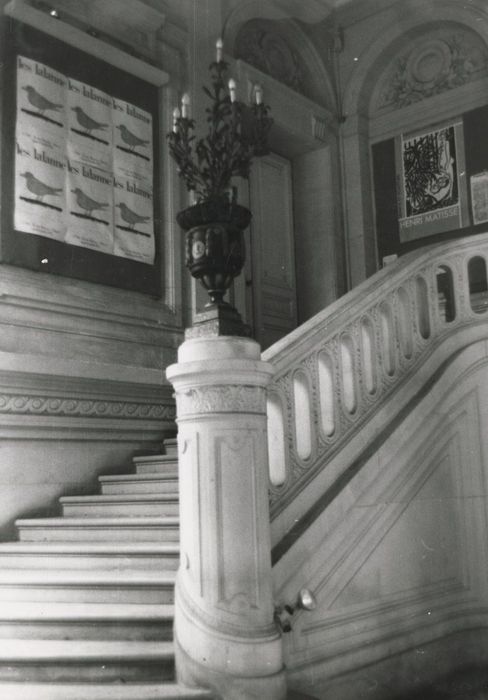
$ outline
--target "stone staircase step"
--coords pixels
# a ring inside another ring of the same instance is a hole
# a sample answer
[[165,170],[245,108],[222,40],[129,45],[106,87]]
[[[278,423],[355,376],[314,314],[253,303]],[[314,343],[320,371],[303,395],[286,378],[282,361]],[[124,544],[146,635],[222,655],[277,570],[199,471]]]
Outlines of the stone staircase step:
[[129,474],[100,476],[99,481],[101,485],[102,494],[108,495],[113,494],[157,493],[174,494],[178,494],[178,476],[177,472],[170,472],[166,473],[154,474],[149,473],[145,474]]
[[210,691],[182,687],[174,683],[161,684],[157,683],[89,683],[91,684],[67,683],[52,684],[48,683],[16,683],[0,682],[0,697],[6,700],[205,700],[210,700],[214,697]]
[[0,601],[31,601],[102,603],[151,604],[173,604],[174,594],[175,572],[139,571],[125,571],[55,570],[1,569],[0,574]]
[[175,438],[169,438],[165,439],[164,444],[165,454],[168,455],[177,456],[178,452],[178,448],[177,437],[173,437]]
[[116,542],[110,543],[20,542],[0,543],[0,569],[4,568],[85,569],[95,569],[99,568],[119,570],[125,568],[151,570],[177,570],[179,559],[179,545],[175,543],[165,544],[137,542],[130,544]]
[[129,681],[140,680],[155,681],[174,680],[174,654],[173,643],[166,641],[70,640],[48,640],[0,639],[0,681],[70,681]]
[[110,639],[145,640],[172,640],[173,630],[174,606],[169,604],[155,605],[140,604],[130,605],[117,603],[109,604],[92,603],[26,602],[16,602],[8,601],[0,603],[0,638],[90,640]]
[[59,499],[64,517],[113,517],[118,515],[128,517],[138,517],[142,516],[151,517],[177,516],[179,511],[178,495],[152,494],[124,494],[122,495],[69,496],[63,497]]
[[100,476],[100,495],[66,496],[61,498],[62,517],[17,520],[19,542],[0,543],[0,698],[15,700],[176,700],[214,697],[209,691],[183,688],[174,683],[173,608],[175,575],[179,560],[178,473],[176,440],[165,440],[165,454],[134,458],[136,473]]
[[23,519],[15,522],[21,541],[62,541],[111,542],[115,541],[128,542],[176,542],[179,538],[179,517],[150,517],[128,518],[121,517],[103,518],[61,518]]
[[145,474],[149,473],[153,474],[160,473],[173,473],[178,471],[178,464],[177,455],[150,455],[148,456],[138,456],[133,458],[133,461],[137,474]]

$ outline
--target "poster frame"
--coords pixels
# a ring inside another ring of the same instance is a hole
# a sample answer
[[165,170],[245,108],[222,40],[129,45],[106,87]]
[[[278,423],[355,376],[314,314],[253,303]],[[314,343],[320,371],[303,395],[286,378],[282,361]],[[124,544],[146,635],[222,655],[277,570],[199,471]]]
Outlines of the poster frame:
[[[0,245],[1,261],[5,263],[144,293],[156,298],[161,298],[163,288],[161,250],[160,174],[161,170],[159,123],[160,95],[158,87],[90,56],[82,51],[19,22],[10,19],[2,23],[1,32],[3,70],[2,151],[3,175],[1,185],[2,207],[2,233]],[[16,106],[16,78],[17,58],[19,54],[50,66],[55,70],[137,106],[151,114],[153,123],[153,155],[154,161],[153,184],[155,259],[152,265],[77,246],[14,229],[14,195]]]

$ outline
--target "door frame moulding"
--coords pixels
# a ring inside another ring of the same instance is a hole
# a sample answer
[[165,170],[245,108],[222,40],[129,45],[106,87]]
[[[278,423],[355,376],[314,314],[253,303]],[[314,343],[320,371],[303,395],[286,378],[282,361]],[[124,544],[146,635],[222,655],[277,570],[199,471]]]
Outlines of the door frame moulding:
[[[338,162],[337,150],[338,140],[338,126],[336,117],[331,111],[319,105],[242,60],[231,62],[231,69],[237,80],[243,99],[252,100],[254,87],[258,83],[263,86],[266,103],[271,105],[271,111],[274,122],[270,137],[270,150],[278,155],[290,160],[293,170],[294,160],[313,152],[323,151],[326,155],[330,151],[330,160]],[[330,264],[329,275],[335,275],[334,289],[338,290],[341,284],[340,280],[341,270],[336,268],[336,261],[341,259],[342,253],[338,248],[341,244],[342,227],[339,211],[340,206],[337,200],[328,220],[323,222],[323,236],[329,235],[332,227],[341,233],[335,236],[333,241],[334,253],[327,256]],[[310,228],[308,239],[312,241],[319,233],[310,216],[304,225]],[[300,193],[295,186],[293,190],[294,210],[296,215]],[[309,169],[311,181],[317,182],[317,172]],[[297,295],[299,299],[301,290],[297,275]],[[323,305],[332,301],[324,296]],[[308,163],[307,168],[313,167]],[[296,263],[300,264],[296,256]]]
[[254,87],[258,83],[263,86],[266,102],[272,106],[272,114],[274,121],[273,129],[277,129],[286,136],[287,143],[285,148],[289,152],[282,155],[289,157],[322,147],[337,130],[337,123],[333,112],[295,91],[242,60],[233,61],[232,67],[235,71],[238,82],[248,100],[252,100]]

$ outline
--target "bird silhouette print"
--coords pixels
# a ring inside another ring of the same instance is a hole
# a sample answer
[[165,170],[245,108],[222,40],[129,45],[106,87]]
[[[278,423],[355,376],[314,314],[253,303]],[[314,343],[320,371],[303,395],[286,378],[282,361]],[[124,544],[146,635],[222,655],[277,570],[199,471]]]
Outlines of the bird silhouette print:
[[109,203],[100,202],[95,200],[91,198],[79,188],[70,191],[76,196],[76,203],[79,208],[87,212],[91,216],[93,211],[99,210],[102,211],[106,209],[109,205]]
[[89,116],[81,107],[77,106],[72,108],[76,115],[76,119],[82,128],[86,129],[87,133],[91,134],[91,131],[96,130],[102,130],[106,129],[109,125],[105,123],[98,122]]
[[63,107],[63,105],[58,103],[54,103],[38,92],[31,86],[28,85],[21,88],[27,92],[27,98],[29,103],[34,107],[39,110],[39,114],[44,115],[44,111],[52,111],[59,112]]
[[150,140],[145,140],[140,138],[132,132],[124,125],[119,125],[115,127],[120,130],[121,140],[130,147],[131,151],[137,146],[141,146],[143,147],[148,145]]
[[50,186],[38,179],[30,172],[20,173],[20,176],[25,178],[27,189],[37,197],[37,201],[42,201],[44,196],[59,196],[63,190],[63,188],[55,188]]
[[133,229],[135,224],[142,223],[146,223],[152,218],[149,216],[141,216],[131,209],[124,203],[120,203],[115,206],[120,209],[120,216],[125,222],[129,224],[129,228]]

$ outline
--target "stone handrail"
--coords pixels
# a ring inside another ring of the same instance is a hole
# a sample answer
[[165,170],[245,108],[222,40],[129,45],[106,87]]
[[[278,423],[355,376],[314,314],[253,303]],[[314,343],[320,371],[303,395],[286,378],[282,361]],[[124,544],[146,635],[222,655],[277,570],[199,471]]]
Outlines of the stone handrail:
[[389,397],[447,337],[470,324],[486,323],[488,306],[487,278],[488,256],[488,233],[425,248],[406,255],[380,271],[272,346],[263,353],[262,359],[273,364],[276,373],[269,388],[268,422],[271,492],[271,518],[276,518],[316,477],[351,439],[355,432],[378,412]]

